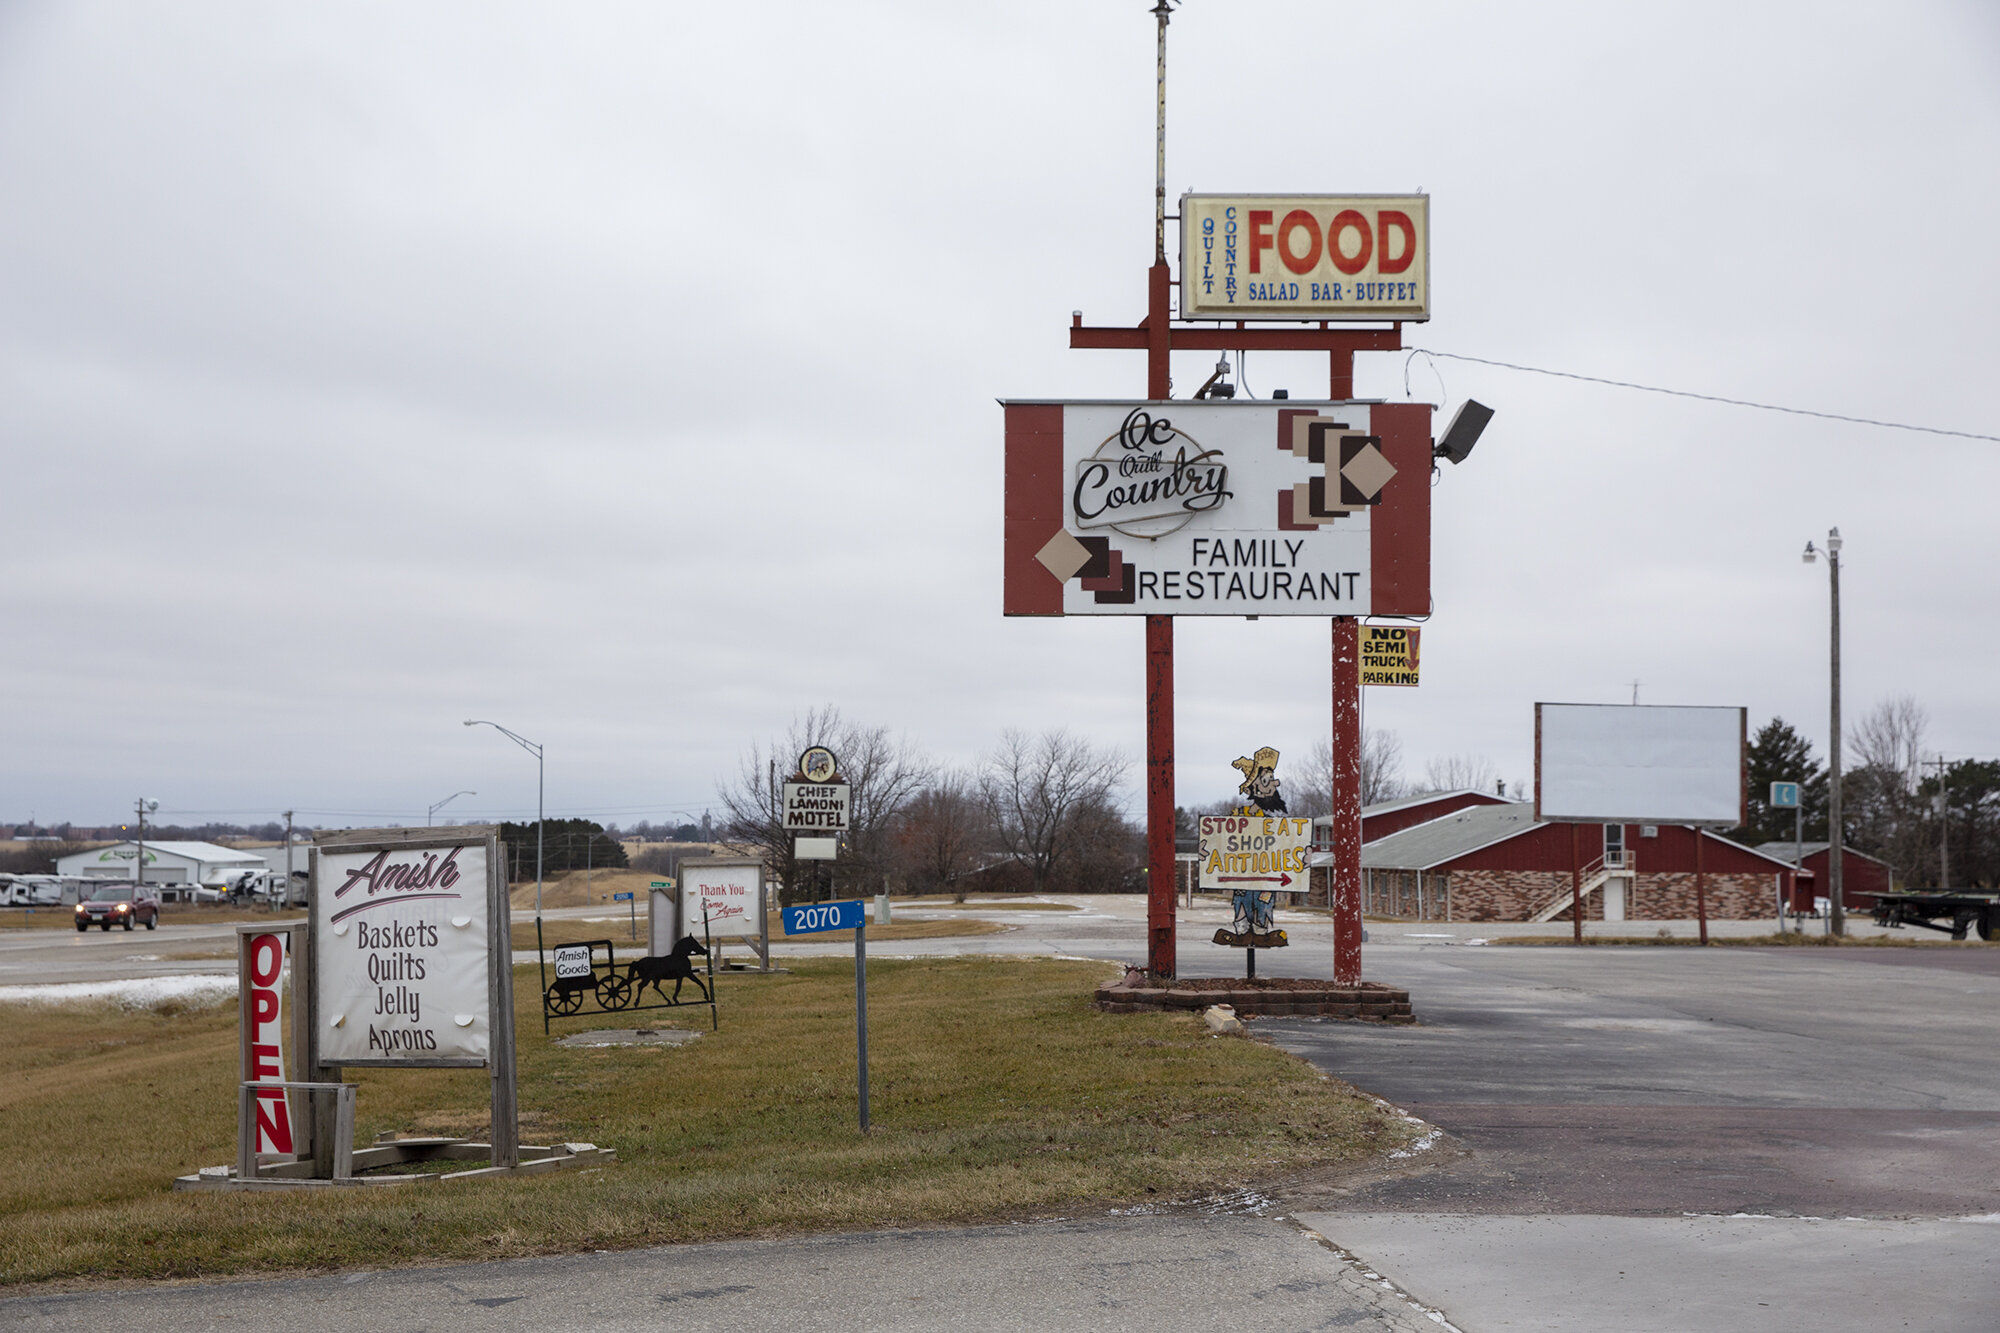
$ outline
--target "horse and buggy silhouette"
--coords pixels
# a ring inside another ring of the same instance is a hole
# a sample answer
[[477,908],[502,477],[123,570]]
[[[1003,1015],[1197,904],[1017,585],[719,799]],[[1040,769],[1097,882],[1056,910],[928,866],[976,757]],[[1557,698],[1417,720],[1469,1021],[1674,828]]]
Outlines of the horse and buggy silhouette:
[[[641,957],[621,966],[616,959],[614,942],[606,938],[556,947],[558,977],[545,988],[543,997],[545,1024],[550,1016],[567,1016],[581,1013],[586,998],[595,999],[597,1011],[612,1012],[645,1009],[707,1005],[715,1015],[712,989],[693,963],[693,957],[707,957],[711,951],[692,935],[684,935],[667,954]],[[681,1000],[682,987],[692,981],[702,998]],[[648,988],[659,998],[656,1003],[643,1003]],[[587,970],[575,971],[575,966],[587,960]],[[671,996],[665,988],[666,982],[673,982]]]

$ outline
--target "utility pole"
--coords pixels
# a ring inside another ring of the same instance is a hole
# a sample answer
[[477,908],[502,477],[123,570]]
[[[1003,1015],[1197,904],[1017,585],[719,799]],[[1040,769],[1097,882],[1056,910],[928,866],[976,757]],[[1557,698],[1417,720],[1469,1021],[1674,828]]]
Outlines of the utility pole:
[[135,805],[137,816],[137,852],[135,860],[135,880],[142,888],[144,883],[144,866],[145,820],[148,802],[145,798],[140,798]]
[[293,860],[293,825],[294,811],[288,810],[283,812],[286,820],[285,845],[286,850],[285,867],[285,879],[282,892],[278,895],[276,905],[281,906],[288,905],[292,886]]
[[[1833,936],[1844,936],[1843,877],[1842,772],[1839,557],[1843,541],[1836,526],[1829,530],[1825,545],[1830,577],[1830,724],[1829,747],[1829,911],[1826,930]],[[1819,551],[1809,540],[1803,554],[1803,563],[1814,564]]]
[[1948,846],[1948,796],[1945,783],[1946,761],[1941,753],[1934,762],[1938,772],[1938,788],[1935,799],[1939,823],[1940,889],[1950,889]]
[[1832,936],[1844,936],[1844,900],[1843,877],[1844,829],[1842,818],[1842,757],[1841,706],[1839,553],[1842,543],[1837,527],[1829,530],[1827,547],[1830,582],[1830,705],[1829,884],[1831,896],[1829,926]]

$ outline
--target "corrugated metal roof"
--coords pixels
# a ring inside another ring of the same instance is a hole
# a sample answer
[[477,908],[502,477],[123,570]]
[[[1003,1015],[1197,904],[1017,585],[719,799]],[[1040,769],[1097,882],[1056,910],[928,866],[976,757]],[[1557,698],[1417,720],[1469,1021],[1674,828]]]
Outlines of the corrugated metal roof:
[[[1798,854],[1801,860],[1817,855],[1828,850],[1831,844],[1824,840],[1806,840],[1800,845],[1788,840],[1766,842],[1758,845],[1753,850],[1784,862],[1789,866],[1793,858],[1795,845],[1799,848]],[[1877,858],[1860,852],[1850,846],[1843,849],[1843,857],[1854,857],[1880,864],[1888,864]]]
[[[206,863],[223,863],[263,862],[264,858],[256,852],[233,849],[207,842],[146,839],[145,846],[149,853],[175,855]],[[135,848],[133,839],[76,856],[102,856],[98,853]]]
[[1795,846],[1801,859],[1813,856],[1828,849],[1830,845],[1827,841],[1817,841],[1807,840],[1802,843],[1796,844],[1789,840],[1764,842],[1753,849],[1764,854],[1789,861],[1793,857]]
[[[1448,790],[1427,792],[1394,800],[1374,803],[1363,807],[1362,814],[1365,818],[1432,803],[1463,795],[1480,796],[1490,803],[1503,802],[1508,799],[1491,793],[1471,788],[1458,788]],[[1331,816],[1318,816],[1314,824],[1331,823]]]
[[1362,846],[1363,868],[1426,870],[1484,847],[1515,837],[1536,827],[1532,803],[1510,802],[1505,804],[1470,807],[1380,838]]

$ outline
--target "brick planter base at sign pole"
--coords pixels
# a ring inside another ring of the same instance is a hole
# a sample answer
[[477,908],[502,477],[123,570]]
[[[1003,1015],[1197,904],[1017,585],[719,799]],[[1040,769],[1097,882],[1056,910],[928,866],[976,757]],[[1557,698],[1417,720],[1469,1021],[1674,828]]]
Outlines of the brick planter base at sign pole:
[[1118,1014],[1160,1010],[1198,1011],[1214,1005],[1231,1005],[1239,1017],[1314,1016],[1393,1024],[1414,1024],[1408,991],[1374,982],[1361,982],[1350,985],[1305,978],[1185,978],[1162,984],[1151,983],[1142,975],[1096,989],[1094,1000],[1098,1009]]

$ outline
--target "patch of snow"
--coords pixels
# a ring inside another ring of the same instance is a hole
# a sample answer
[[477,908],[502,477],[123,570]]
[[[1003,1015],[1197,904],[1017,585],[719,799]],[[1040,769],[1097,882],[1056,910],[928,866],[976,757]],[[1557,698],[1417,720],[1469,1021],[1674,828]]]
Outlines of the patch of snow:
[[1409,1159],[1435,1147],[1442,1137],[1442,1132],[1433,1127],[1406,1148],[1394,1150],[1388,1155],[1393,1159]]
[[183,975],[111,981],[0,986],[0,1002],[56,1004],[108,999],[129,1007],[148,1007],[172,1000],[180,1000],[200,1004],[216,1004],[234,994],[239,983],[234,975],[204,974]]

